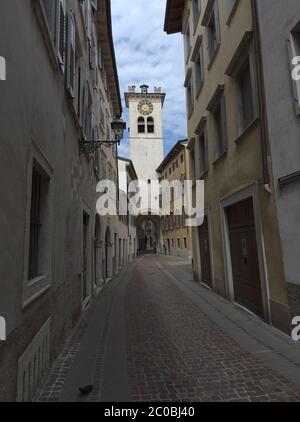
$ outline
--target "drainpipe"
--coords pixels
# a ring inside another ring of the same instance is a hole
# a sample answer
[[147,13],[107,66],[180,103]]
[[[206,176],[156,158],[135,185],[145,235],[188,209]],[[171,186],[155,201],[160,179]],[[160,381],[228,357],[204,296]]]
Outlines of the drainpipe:
[[259,113],[261,121],[260,126],[260,136],[261,146],[263,178],[263,182],[265,190],[270,194],[272,193],[270,185],[270,177],[268,165],[268,126],[266,108],[265,92],[263,76],[263,65],[261,45],[261,38],[259,18],[258,10],[257,5],[257,0],[251,0],[252,15],[254,36],[255,58],[257,78],[258,92]]

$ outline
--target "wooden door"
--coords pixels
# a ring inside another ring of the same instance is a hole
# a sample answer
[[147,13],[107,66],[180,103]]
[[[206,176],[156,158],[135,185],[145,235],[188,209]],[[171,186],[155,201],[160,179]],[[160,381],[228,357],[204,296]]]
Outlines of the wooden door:
[[235,301],[262,317],[264,314],[263,309],[261,285],[256,235],[254,211],[252,197],[228,208],[228,218],[230,233],[231,257],[232,262],[233,280]]
[[212,287],[211,263],[210,256],[210,244],[208,224],[208,220],[206,216],[205,217],[203,223],[199,228],[199,241],[200,247],[201,269],[201,281],[210,287]]

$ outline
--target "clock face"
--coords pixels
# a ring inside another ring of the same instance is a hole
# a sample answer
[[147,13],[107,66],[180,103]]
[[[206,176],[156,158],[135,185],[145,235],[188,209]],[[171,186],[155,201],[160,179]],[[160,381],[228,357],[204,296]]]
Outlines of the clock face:
[[153,104],[148,100],[142,100],[138,105],[138,111],[143,115],[150,115],[153,111]]

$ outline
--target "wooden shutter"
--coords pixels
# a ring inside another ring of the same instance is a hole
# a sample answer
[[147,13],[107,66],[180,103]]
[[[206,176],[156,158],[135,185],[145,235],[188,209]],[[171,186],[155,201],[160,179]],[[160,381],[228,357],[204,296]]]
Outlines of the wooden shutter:
[[56,44],[57,55],[61,71],[62,71],[63,74],[65,70],[65,51],[66,29],[65,6],[65,0],[56,0],[57,11],[56,16],[57,16],[56,23],[56,39],[55,46]]
[[75,95],[75,70],[76,62],[75,64],[76,48],[76,27],[74,14],[71,11],[68,16],[68,37],[67,62],[66,81],[66,85],[67,91],[69,98],[74,99]]

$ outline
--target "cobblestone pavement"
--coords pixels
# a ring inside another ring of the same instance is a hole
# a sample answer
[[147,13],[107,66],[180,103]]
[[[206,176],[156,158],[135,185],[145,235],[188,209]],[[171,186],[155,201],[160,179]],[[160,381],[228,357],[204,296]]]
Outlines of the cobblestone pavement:
[[[113,378],[116,389],[123,384],[124,395],[119,391],[119,401],[146,401],[295,401],[300,401],[300,390],[267,366],[256,356],[240,346],[217,325],[208,318],[195,303],[169,279],[164,269],[171,258],[148,256],[139,259],[128,276],[107,288],[103,295],[113,292],[110,297],[101,299],[111,302],[108,318],[117,318],[117,325],[105,320],[100,345],[95,340],[94,392],[86,401],[114,401],[114,386],[108,385]],[[40,401],[57,401],[61,394],[70,371],[85,371],[85,360],[77,361],[83,368],[72,366],[88,321],[86,317],[79,328],[79,333],[58,359],[40,396]],[[116,343],[109,345],[112,330],[118,325],[120,318],[124,319],[124,336],[120,335],[120,339],[124,337],[124,347],[120,344],[119,359],[116,354],[113,359],[125,362],[126,374],[120,372],[118,381],[117,362],[112,361],[112,350],[116,350]],[[120,314],[120,301],[124,303],[124,310]],[[177,271],[181,278],[183,265]],[[100,338],[100,331],[95,333],[95,338]],[[120,292],[123,283],[124,298]],[[99,319],[99,315],[94,315],[94,321]],[[105,394],[105,390],[109,390],[111,395]],[[118,313],[114,314],[115,308],[119,309]],[[109,382],[100,379],[105,377]]]
[[139,401],[286,401],[300,401],[300,392],[295,388],[262,364],[259,360],[243,350],[212,323],[164,276],[154,260],[148,258],[137,269],[134,280],[128,285],[127,307],[128,359],[131,399]]

